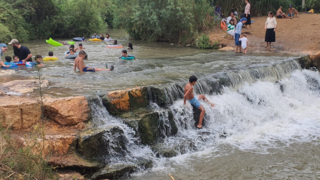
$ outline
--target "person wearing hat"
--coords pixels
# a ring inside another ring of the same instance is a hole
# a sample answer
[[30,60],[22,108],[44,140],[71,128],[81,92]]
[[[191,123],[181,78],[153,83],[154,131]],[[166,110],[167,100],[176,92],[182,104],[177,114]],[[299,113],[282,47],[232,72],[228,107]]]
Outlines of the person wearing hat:
[[[235,35],[235,42],[236,48],[235,52],[238,53],[238,52],[241,53],[241,41],[239,41],[242,29],[243,24],[245,24],[247,20],[246,18],[242,18],[236,26]],[[238,50],[239,48],[239,52]]]
[[32,55],[30,51],[27,47],[20,45],[19,41],[16,39],[12,39],[10,43],[8,44],[11,45],[13,47],[14,51],[14,55],[19,57],[19,59],[25,63],[27,61],[32,62]]
[[3,61],[2,60],[3,52],[6,52],[7,50],[8,49],[6,44],[1,43],[0,46],[0,67],[11,67],[6,65],[5,65]]
[[293,18],[294,18],[294,14],[296,14],[298,18],[298,16],[299,12],[294,8],[292,6],[291,4],[288,10],[287,9],[288,17]]

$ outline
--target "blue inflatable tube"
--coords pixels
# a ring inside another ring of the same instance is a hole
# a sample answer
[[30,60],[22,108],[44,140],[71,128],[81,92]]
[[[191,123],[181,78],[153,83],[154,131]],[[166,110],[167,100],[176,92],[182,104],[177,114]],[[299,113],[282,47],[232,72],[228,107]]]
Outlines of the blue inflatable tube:
[[136,58],[133,56],[130,56],[126,57],[121,57],[122,60],[134,60]]
[[[65,57],[65,59],[75,59],[78,55],[78,53],[73,54],[75,55],[70,55]],[[70,53],[68,52],[70,51],[67,51],[66,50],[65,55]]]
[[78,37],[73,38],[74,41],[84,41],[84,38]]
[[9,67],[2,67],[3,69],[7,69],[18,68],[18,65],[14,63],[11,62],[9,63],[6,62],[5,65],[11,66]]

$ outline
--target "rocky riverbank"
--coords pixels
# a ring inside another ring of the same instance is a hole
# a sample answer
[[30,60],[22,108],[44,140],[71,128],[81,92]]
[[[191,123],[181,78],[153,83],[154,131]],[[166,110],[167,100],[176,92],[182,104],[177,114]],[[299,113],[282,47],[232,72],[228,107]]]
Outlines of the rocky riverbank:
[[[142,158],[136,159],[129,163],[111,163],[107,160],[113,155],[124,156],[128,150],[126,144],[128,140],[122,128],[115,125],[107,125],[106,122],[101,122],[92,116],[93,107],[106,108],[112,117],[120,119],[123,123],[134,131],[137,138],[137,143],[151,147],[154,154],[159,157],[172,157],[184,152],[184,147],[193,148],[193,144],[189,142],[182,142],[170,148],[163,146],[163,139],[178,134],[178,127],[174,118],[175,110],[169,108],[171,104],[183,97],[182,85],[174,84],[168,87],[142,87],[108,92],[107,94],[97,96],[51,97],[45,96],[41,99],[38,95],[39,83],[35,80],[12,81],[0,84],[0,125],[4,128],[11,128],[13,137],[26,146],[36,140],[38,145],[33,148],[34,153],[43,152],[52,168],[61,173],[60,178],[69,178],[74,171],[79,178],[92,179],[115,178],[142,168],[143,169],[152,168],[152,160]],[[200,80],[204,85],[201,92],[208,94],[220,93],[223,86],[237,86],[236,82],[231,80],[229,75],[216,77],[214,82],[212,78]],[[297,59],[303,68],[320,68],[320,55],[315,56],[308,56]],[[34,138],[29,134],[40,130],[43,129],[44,135]],[[253,79],[258,80],[263,77],[257,76],[256,70],[248,70]],[[40,83],[42,88],[50,87],[50,82],[44,81]],[[292,67],[297,63],[283,65],[293,70],[298,67]],[[194,110],[194,119],[198,120],[199,112]],[[272,69],[268,68],[272,72],[278,68]],[[110,145],[110,141],[116,142]]]

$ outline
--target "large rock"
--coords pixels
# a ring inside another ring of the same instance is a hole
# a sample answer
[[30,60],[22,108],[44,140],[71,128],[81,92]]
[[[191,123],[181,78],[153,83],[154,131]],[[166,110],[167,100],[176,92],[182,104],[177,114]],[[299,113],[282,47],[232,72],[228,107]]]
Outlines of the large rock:
[[311,56],[304,56],[306,57],[302,57],[299,59],[299,63],[302,68],[307,69],[308,69],[315,65],[316,66],[317,66],[316,63],[317,65],[316,61],[311,60],[310,57]]
[[141,118],[138,125],[138,129],[141,140],[143,144],[152,145],[156,143],[162,137],[170,136],[176,134],[178,130],[175,123],[173,119],[173,115],[171,111],[167,111],[163,112],[155,112],[147,114]]
[[172,84],[172,85],[164,87],[159,87],[161,88],[150,86],[149,88],[148,86],[149,96],[149,100],[157,104],[161,107],[166,107],[170,105],[174,102],[179,99],[182,99],[184,94],[183,91],[182,87],[178,84]]
[[[9,91],[17,92],[20,93],[24,94],[25,93],[30,93],[34,91],[35,89],[39,89],[40,87],[39,81],[37,80],[15,80],[13,81],[8,82],[4,83],[1,83],[0,86],[2,86],[9,89]],[[41,88],[45,88],[49,85],[49,81],[45,80],[41,80]]]
[[[235,49],[233,47],[228,46],[218,49],[220,51],[235,51]],[[233,38],[232,35],[231,37]]]
[[77,169],[83,172],[87,170],[95,171],[104,166],[103,165],[103,164],[97,162],[91,161],[89,161],[80,157],[75,154],[66,154],[68,155],[58,156],[51,156],[49,160],[48,159],[48,164],[54,167],[54,169],[59,169],[63,168],[72,169]]
[[126,90],[121,90],[109,92],[108,94],[102,97],[103,103],[108,110],[110,114],[114,115],[118,115],[122,113],[134,110],[142,107],[146,107],[149,103],[148,96],[147,88],[145,87],[141,87],[143,88],[137,88]]
[[23,98],[13,97],[9,96],[5,96],[0,98],[0,123],[1,127],[8,128],[6,127],[11,127],[15,129],[24,129],[29,128],[40,121],[41,113],[41,108],[40,103],[39,103],[35,100]]
[[111,155],[124,155],[126,150],[125,144],[127,140],[126,139],[124,135],[124,133],[122,129],[116,126],[110,126],[102,129],[96,128],[89,129],[78,134],[78,141],[77,152],[87,159],[98,160],[100,160],[104,161],[105,157]]
[[75,96],[77,97],[73,97],[61,98],[53,99],[49,98],[44,100],[44,107],[46,117],[50,118],[56,122],[61,125],[68,126],[76,125],[79,123],[87,121],[90,119],[90,110],[86,97],[82,96]]
[[120,177],[127,173],[129,174],[129,173],[133,172],[136,167],[134,164],[115,164],[113,165],[109,165],[104,168],[100,170],[92,176],[91,180],[109,179],[119,178]]

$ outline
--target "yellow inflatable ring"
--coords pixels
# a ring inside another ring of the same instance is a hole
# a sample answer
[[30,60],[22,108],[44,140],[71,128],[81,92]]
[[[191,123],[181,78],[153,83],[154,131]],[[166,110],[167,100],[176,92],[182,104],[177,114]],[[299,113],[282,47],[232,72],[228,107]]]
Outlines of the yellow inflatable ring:
[[93,39],[89,39],[89,41],[103,41],[101,39],[95,38]]
[[52,56],[48,56],[44,58],[43,57],[43,61],[54,61],[58,60],[58,57],[53,57],[55,56],[50,57]]

